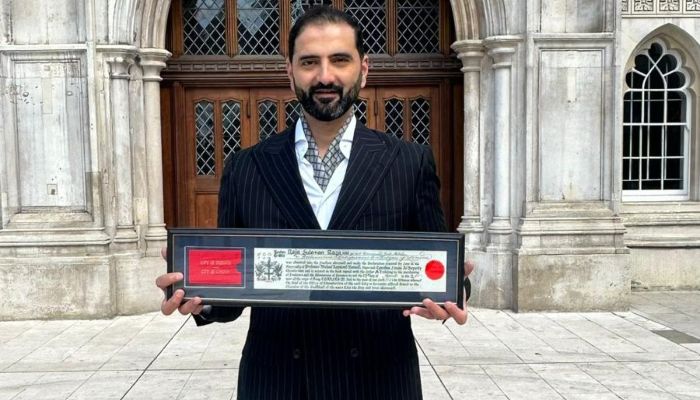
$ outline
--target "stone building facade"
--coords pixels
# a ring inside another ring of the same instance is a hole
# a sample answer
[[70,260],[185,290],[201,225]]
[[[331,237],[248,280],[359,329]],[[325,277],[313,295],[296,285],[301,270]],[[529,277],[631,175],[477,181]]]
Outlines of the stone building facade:
[[[521,310],[625,310],[631,290],[649,288],[700,289],[700,157],[698,87],[700,60],[700,0],[450,0],[455,39],[451,46],[462,65],[463,81],[463,180],[463,210],[458,229],[466,235],[466,253],[477,262],[472,303],[480,306]],[[166,268],[159,254],[166,240],[161,107],[161,74],[171,55],[165,43],[171,0],[1,0],[0,5],[0,288],[0,319],[68,317],[103,317],[158,309],[161,295],[152,282]]]

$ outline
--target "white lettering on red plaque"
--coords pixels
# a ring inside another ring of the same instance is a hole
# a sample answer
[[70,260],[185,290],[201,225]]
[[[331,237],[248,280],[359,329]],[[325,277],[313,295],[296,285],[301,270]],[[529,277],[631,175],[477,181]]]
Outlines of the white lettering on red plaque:
[[189,285],[223,286],[234,287],[243,287],[243,276],[239,268],[242,262],[244,249],[215,249],[187,248],[187,281]]

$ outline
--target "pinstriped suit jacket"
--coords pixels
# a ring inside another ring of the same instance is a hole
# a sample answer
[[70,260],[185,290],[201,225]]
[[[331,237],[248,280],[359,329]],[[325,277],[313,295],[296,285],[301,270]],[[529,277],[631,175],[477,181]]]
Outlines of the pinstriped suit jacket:
[[[240,365],[238,388],[239,399],[421,399],[421,388],[417,354],[409,318],[403,317],[400,310],[272,308],[252,307],[250,326]],[[446,227],[439,199],[439,184],[429,147],[408,143],[357,124],[349,164],[329,229],[338,230],[405,231],[445,231]],[[227,161],[221,183],[218,225],[222,227],[288,229],[320,229],[303,187],[294,151],[294,131],[289,129],[251,148],[239,152]],[[197,317],[198,325],[213,321],[224,322],[234,320],[241,314],[242,308],[214,307],[204,320]]]

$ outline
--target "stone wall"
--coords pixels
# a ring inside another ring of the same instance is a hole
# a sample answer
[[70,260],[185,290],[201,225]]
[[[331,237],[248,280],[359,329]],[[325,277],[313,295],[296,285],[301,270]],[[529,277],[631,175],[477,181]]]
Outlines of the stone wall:
[[[68,317],[102,317],[157,309],[162,294],[153,286],[154,278],[166,268],[158,253],[165,242],[162,208],[160,125],[146,118],[146,110],[159,112],[158,74],[169,54],[163,50],[155,50],[122,43],[124,36],[134,39],[133,22],[120,27],[117,16],[125,1],[46,1],[0,2],[0,137],[0,286],[4,294],[0,299],[0,319]],[[141,11],[157,6],[158,1],[140,2]],[[150,91],[151,97],[144,100],[145,91]],[[133,29],[126,35],[120,33],[125,29]]]

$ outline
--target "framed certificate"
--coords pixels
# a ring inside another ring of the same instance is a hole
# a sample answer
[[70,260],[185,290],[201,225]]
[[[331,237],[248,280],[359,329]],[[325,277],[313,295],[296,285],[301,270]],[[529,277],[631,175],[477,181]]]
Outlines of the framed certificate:
[[421,304],[423,299],[429,298],[439,304],[451,301],[462,307],[464,270],[463,235],[455,233],[338,231],[306,230],[193,229],[178,229],[170,229],[168,236],[168,272],[182,272],[185,278],[169,288],[168,297],[177,289],[184,288],[186,300],[199,295],[205,304],[328,307],[355,307],[404,308]]

